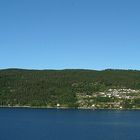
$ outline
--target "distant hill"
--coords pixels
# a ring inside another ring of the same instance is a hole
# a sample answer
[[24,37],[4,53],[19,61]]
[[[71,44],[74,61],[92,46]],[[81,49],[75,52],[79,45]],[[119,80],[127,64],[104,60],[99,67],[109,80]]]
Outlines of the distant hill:
[[26,105],[33,106],[46,106],[55,107],[59,104],[65,107],[77,107],[77,102],[76,93],[85,93],[89,95],[95,92],[99,92],[107,90],[111,88],[127,88],[136,89],[140,90],[140,71],[132,70],[114,70],[110,69],[101,71],[91,70],[75,70],[71,69],[63,70],[34,70],[14,69],[7,69],[3,70],[0,70],[0,105],[8,105],[13,106],[17,105],[22,106]]

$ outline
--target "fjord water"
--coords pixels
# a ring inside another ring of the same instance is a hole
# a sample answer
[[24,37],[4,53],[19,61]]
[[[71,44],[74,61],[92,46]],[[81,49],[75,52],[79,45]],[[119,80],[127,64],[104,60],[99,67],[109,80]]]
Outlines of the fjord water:
[[0,108],[0,140],[140,140],[140,111],[124,111],[102,110],[76,110],[68,109],[70,110],[52,109],[36,109],[14,108]]

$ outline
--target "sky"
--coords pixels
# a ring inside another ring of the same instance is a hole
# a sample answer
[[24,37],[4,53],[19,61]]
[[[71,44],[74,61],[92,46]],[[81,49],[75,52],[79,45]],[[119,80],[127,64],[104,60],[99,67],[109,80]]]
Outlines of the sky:
[[140,70],[140,0],[0,0],[0,69],[11,68],[36,69],[94,69],[98,70],[107,69],[135,69]]

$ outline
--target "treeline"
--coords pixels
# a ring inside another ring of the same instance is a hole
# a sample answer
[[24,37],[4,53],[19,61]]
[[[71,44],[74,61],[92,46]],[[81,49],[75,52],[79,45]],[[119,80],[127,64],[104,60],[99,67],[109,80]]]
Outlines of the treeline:
[[106,70],[102,71],[86,70],[33,70],[13,69],[8,69],[4,70],[0,70],[0,105],[8,105],[12,106],[17,105],[42,106],[49,106],[54,107],[58,104],[62,105],[64,107],[77,107],[76,100],[77,102],[76,93],[78,93],[93,94],[94,92],[103,91],[104,91],[110,88],[123,88],[140,89],[140,71],[126,70]]

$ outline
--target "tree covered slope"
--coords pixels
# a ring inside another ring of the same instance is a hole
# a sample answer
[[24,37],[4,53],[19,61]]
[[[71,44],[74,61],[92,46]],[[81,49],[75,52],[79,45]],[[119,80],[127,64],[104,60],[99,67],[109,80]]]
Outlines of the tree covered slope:
[[26,105],[33,106],[41,106],[54,107],[58,104],[64,107],[78,107],[76,93],[83,93],[89,95],[99,92],[105,91],[109,89],[120,88],[124,88],[140,90],[140,71],[126,70],[105,70],[101,71],[87,70],[33,70],[13,69],[7,69],[3,70],[0,70],[0,105],[6,105],[13,106],[17,105],[22,106]]

